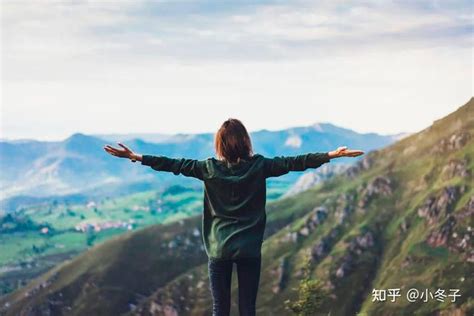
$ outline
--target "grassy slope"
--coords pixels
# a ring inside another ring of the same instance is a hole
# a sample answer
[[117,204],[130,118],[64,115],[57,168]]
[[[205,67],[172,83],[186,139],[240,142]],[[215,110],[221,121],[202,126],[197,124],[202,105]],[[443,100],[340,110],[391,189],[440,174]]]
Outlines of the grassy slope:
[[[258,315],[291,315],[282,302],[289,298],[294,299],[300,278],[299,273],[312,247],[333,232],[328,253],[312,264],[312,277],[334,286],[319,312],[334,315],[346,315],[358,312],[368,315],[425,315],[440,310],[446,313],[456,309],[459,315],[472,313],[474,284],[468,276],[473,275],[473,263],[466,260],[466,254],[444,247],[431,247],[426,242],[427,236],[446,222],[446,214],[442,214],[431,224],[417,215],[417,211],[430,196],[437,197],[446,186],[464,187],[464,191],[455,200],[450,214],[459,214],[473,194],[474,152],[474,103],[472,98],[467,105],[419,133],[411,136],[387,148],[368,155],[367,161],[372,161],[369,168],[363,168],[352,176],[345,175],[291,198],[272,203],[268,208],[267,238],[263,250],[264,257],[258,304]],[[182,314],[209,315],[210,299],[207,280],[206,262],[199,238],[194,238],[190,247],[181,246],[171,249],[164,247],[170,240],[190,233],[193,227],[200,227],[199,217],[168,225],[154,226],[111,240],[52,270],[26,287],[1,300],[0,307],[7,301],[12,305],[6,310],[12,315],[34,311],[49,310],[58,314],[79,315],[88,314],[115,315],[127,312],[144,315],[150,313],[160,315],[166,305],[174,306]],[[371,289],[391,288],[459,288],[463,296],[454,303],[432,301],[428,303],[409,303],[401,297],[396,303],[371,303]],[[335,273],[347,254],[351,253],[350,243],[368,231],[372,233],[374,244],[352,259],[353,268],[342,278],[336,278]],[[289,232],[296,232],[301,229],[314,207],[324,205],[329,215],[326,221],[309,234],[295,242],[287,238]],[[367,185],[382,176],[390,179],[391,194],[373,194],[366,203],[358,204],[367,194]],[[449,177],[442,169],[453,159],[465,161],[470,175]],[[443,149],[440,142],[460,133],[467,133],[470,138],[465,145],[454,149]],[[277,294],[272,291],[277,279],[275,272],[283,257],[287,260],[284,276],[285,283]],[[465,234],[472,225],[472,216],[457,222],[453,230],[460,235]],[[353,206],[346,220],[340,225],[337,216],[343,206]],[[233,313],[237,313],[236,279],[234,274]],[[352,196],[353,201],[341,202],[341,196]],[[403,232],[400,228],[402,221],[408,222],[408,228]],[[402,263],[408,259],[410,263],[402,268]]]

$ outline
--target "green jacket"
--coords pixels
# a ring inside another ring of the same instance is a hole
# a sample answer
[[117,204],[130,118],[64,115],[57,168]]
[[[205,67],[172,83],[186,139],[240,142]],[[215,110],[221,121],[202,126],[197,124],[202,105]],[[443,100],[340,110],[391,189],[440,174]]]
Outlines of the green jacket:
[[266,178],[280,176],[293,171],[303,171],[309,168],[316,168],[329,161],[328,153],[309,153],[309,154],[287,157],[266,158],[258,153],[248,160],[231,165],[214,158],[204,160],[184,159],[177,159],[161,156],[143,155],[141,163],[159,171],[166,171],[202,180],[204,184],[204,206],[202,224],[202,237],[208,258],[232,259],[246,257],[256,257],[260,256],[266,221],[265,205],[266,201]]

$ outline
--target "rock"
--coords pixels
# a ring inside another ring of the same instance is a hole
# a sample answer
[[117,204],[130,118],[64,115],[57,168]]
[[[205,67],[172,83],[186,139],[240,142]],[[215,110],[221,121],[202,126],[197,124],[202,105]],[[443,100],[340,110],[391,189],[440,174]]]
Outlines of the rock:
[[388,177],[384,176],[378,176],[370,182],[368,184],[365,188],[361,190],[361,197],[359,200],[358,207],[362,209],[366,207],[373,198],[377,196],[391,196],[393,194],[391,181]]
[[451,151],[458,150],[466,145],[469,140],[470,140],[471,136],[468,131],[460,131],[462,132],[457,132],[453,134],[449,137],[441,140],[436,146],[433,146],[432,153],[438,154],[441,153],[445,153]]
[[[469,262],[474,259],[473,231],[470,225],[474,216],[474,197],[471,197],[464,207],[455,213],[447,215],[448,217],[444,223],[438,228],[430,233],[425,241],[432,247],[445,246],[452,252],[462,255],[465,260]],[[446,197],[441,204],[443,207],[447,202]],[[469,223],[467,227],[463,225],[466,221],[466,218]]]
[[330,241],[329,243],[330,238],[326,237],[323,237],[320,242],[319,242],[314,246],[312,247],[311,252],[311,258],[313,262],[316,262],[321,260],[330,250]]
[[[162,302],[158,299],[160,301],[154,301],[154,300],[149,303],[148,311],[150,315],[163,316],[161,315],[168,316],[178,316],[178,312],[177,308],[172,301],[173,300],[167,300],[170,302],[166,303]],[[135,307],[134,313],[132,314],[137,315],[142,315],[145,313],[142,309]]]
[[162,313],[163,309],[162,305],[157,303],[153,301],[150,303],[149,312],[152,315],[157,315],[161,313]]
[[355,242],[356,240],[357,245],[362,248],[365,249],[372,247],[374,244],[374,239],[373,234],[369,231],[364,234],[364,235],[356,237]]
[[348,275],[353,269],[355,260],[364,252],[370,250],[375,244],[375,240],[374,235],[371,231],[367,231],[362,234],[350,240],[348,245],[346,254],[342,258],[340,261],[340,264],[335,274],[336,278],[341,278]]
[[352,270],[353,262],[353,258],[351,255],[347,255],[343,258],[342,263],[337,270],[335,274],[336,277],[338,278],[342,278],[347,275]]
[[411,265],[413,261],[412,257],[408,255],[406,258],[405,256],[405,258],[401,264],[402,269],[403,268],[407,267]]
[[352,194],[340,194],[337,200],[337,204],[335,212],[335,216],[338,222],[338,224],[343,224],[354,210],[353,203],[354,205],[354,195]]
[[298,233],[296,232],[289,232],[283,237],[282,241],[285,242],[286,242],[290,241],[294,243],[297,242],[298,238]]
[[403,219],[399,226],[399,230],[403,233],[407,232],[408,228],[409,230],[410,225],[406,218],[403,218]]
[[167,316],[178,316],[178,313],[175,307],[171,305],[167,304],[164,308],[164,315]]
[[325,207],[319,206],[314,208],[311,215],[306,219],[305,226],[306,227],[308,228],[310,232],[314,230],[317,226],[321,224],[326,220],[327,216],[327,210]]
[[170,242],[169,240],[168,247],[169,248],[171,249],[176,247],[177,246],[177,242],[175,240],[171,240]]
[[312,211],[314,212],[309,218],[309,219],[312,224],[319,225],[326,220],[327,216],[327,209],[323,207],[317,207]]
[[304,236],[308,236],[310,232],[309,228],[307,227],[303,227],[303,228],[299,230],[299,233]]
[[280,292],[285,287],[287,272],[288,265],[288,261],[287,257],[283,257],[285,258],[281,259],[279,264],[277,268],[273,270],[272,271],[272,275],[276,277],[274,278],[276,279],[275,283],[272,287],[272,292],[276,294]]
[[[298,239],[298,237],[304,237],[308,236],[311,232],[313,232],[316,227],[326,220],[327,216],[327,212],[326,208],[320,206],[314,208],[311,215],[307,217],[304,224],[302,228],[298,231],[296,239]],[[287,235],[287,238],[284,239],[289,240],[290,237],[292,237]]]
[[439,229],[435,231],[430,233],[426,240],[429,245],[433,247],[445,246],[448,242],[448,238],[452,235],[452,230],[456,223],[456,220],[454,216],[450,215],[446,221]]
[[372,157],[370,156],[372,155],[365,155],[362,159],[358,161],[355,165],[347,169],[345,173],[349,178],[353,178],[358,175],[361,171],[367,170],[372,166],[374,162]]
[[466,219],[472,219],[474,216],[474,196],[472,196],[468,202],[465,207],[455,214],[456,218],[458,221],[462,221]]
[[349,166],[344,164],[326,164],[317,169],[317,171],[311,172],[306,173],[299,177],[295,184],[282,196],[285,197],[293,196],[301,192],[305,191],[318,184],[326,180],[331,178],[336,175],[340,174],[348,169]]
[[453,159],[455,160],[450,160],[446,166],[444,166],[441,173],[442,173],[444,179],[450,179],[454,177],[459,177],[463,178],[467,177],[471,174],[470,173],[467,166],[467,161],[465,160],[459,160]]
[[301,192],[305,191],[314,186],[322,181],[321,177],[315,172],[309,172],[311,173],[306,173],[299,177],[295,183],[283,196],[284,198],[287,197],[293,196]]
[[460,194],[463,190],[458,187],[449,186],[443,189],[439,195],[435,197],[433,196],[429,197],[424,203],[418,210],[417,212],[420,217],[427,219],[429,224],[433,224],[437,220],[439,216],[444,215],[448,215],[452,210],[453,206],[459,197]]
[[324,258],[327,255],[331,249],[333,244],[337,237],[339,232],[339,228],[335,226],[331,231],[312,247],[310,253],[311,255],[310,260],[313,262],[317,262]]

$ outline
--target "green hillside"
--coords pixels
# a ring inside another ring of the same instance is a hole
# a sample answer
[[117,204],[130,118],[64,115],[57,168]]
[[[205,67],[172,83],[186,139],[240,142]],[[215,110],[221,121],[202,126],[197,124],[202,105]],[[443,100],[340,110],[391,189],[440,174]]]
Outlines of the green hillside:
[[[269,204],[266,237],[263,249],[263,262],[257,315],[293,315],[288,306],[298,307],[306,315],[438,315],[474,315],[474,249],[473,245],[474,197],[474,98],[468,103],[423,131],[406,138],[382,150],[372,152],[344,174],[298,195]],[[165,225],[157,225],[123,235],[106,242],[55,268],[23,288],[1,299],[0,308],[7,315],[209,315],[211,303],[205,255],[200,238],[200,216]],[[453,288],[459,291],[454,303],[449,295],[441,301],[440,291],[425,303],[421,298],[409,303],[405,296],[410,287],[420,291],[444,289],[447,296]],[[393,303],[388,295],[385,302],[373,302],[372,289],[398,289],[401,295]],[[234,274],[232,315],[238,315],[236,278]],[[315,310],[313,302],[320,294],[322,304]],[[321,286],[307,288],[308,281],[317,281]]]

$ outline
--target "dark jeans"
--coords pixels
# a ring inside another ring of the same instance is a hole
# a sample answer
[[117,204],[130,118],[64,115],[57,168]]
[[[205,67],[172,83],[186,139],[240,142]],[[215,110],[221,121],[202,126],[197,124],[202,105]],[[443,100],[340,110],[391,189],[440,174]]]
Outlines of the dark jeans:
[[210,287],[213,298],[213,316],[228,316],[230,312],[231,292],[231,285],[233,266],[234,261],[237,267],[238,285],[239,312],[241,316],[255,316],[256,301],[259,284],[261,264],[261,256],[254,258],[224,259],[209,259],[208,263]]

